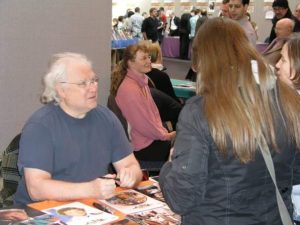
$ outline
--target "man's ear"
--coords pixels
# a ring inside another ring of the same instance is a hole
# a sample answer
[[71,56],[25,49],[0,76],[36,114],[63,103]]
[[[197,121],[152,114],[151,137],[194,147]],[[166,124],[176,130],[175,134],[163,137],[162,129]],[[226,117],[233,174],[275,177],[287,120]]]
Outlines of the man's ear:
[[55,87],[57,93],[59,98],[62,99],[64,98],[66,94],[65,95],[65,90],[62,86],[61,84],[57,84]]

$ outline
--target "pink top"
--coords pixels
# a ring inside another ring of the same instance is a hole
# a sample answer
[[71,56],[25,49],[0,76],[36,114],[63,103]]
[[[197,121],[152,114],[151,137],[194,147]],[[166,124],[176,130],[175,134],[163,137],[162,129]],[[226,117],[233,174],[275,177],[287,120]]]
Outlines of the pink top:
[[122,112],[123,116],[125,117],[131,128],[130,134],[132,139],[131,141],[135,151],[140,150],[148,146],[155,140],[166,140],[168,131],[163,127],[159,113],[156,105],[151,95],[150,90],[148,86],[148,78],[146,75],[142,76],[133,71],[128,69],[127,73],[117,92],[116,98],[116,102]]

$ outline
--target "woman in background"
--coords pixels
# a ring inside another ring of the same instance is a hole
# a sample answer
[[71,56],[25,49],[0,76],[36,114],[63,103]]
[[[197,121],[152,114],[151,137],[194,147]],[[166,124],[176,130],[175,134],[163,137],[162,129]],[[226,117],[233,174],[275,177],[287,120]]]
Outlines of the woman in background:
[[111,95],[115,97],[116,102],[126,120],[129,124],[130,128],[130,132],[131,142],[133,146],[135,155],[138,160],[151,161],[166,161],[169,155],[171,144],[171,140],[175,137],[176,133],[175,131],[169,133],[167,129],[164,128],[157,107],[154,102],[148,86],[148,78],[145,73],[149,72],[151,69],[151,64],[148,47],[142,43],[143,44],[132,45],[127,47],[124,52],[123,58],[112,73],[111,90]]
[[175,100],[179,102],[179,100],[175,94],[169,75],[165,72],[163,70],[165,69],[162,63],[163,63],[162,54],[160,46],[158,43],[148,43],[149,50],[149,54],[151,58],[151,70],[145,74],[150,78],[149,86],[152,87],[156,88],[161,91],[165,93],[171,97]]
[[298,95],[290,88],[275,77],[273,72],[255,49],[251,45],[241,27],[232,20],[224,18],[214,18],[205,22],[194,39],[193,50],[196,54],[196,69],[198,73],[197,84],[197,95],[187,102],[181,113],[177,126],[177,133],[172,160],[164,165],[160,173],[160,185],[167,203],[175,213],[182,215],[182,224],[197,225],[217,225],[221,224],[234,225],[282,225],[277,205],[275,187],[258,146],[258,139],[264,136],[272,155],[279,190],[288,209],[292,215],[291,193],[293,178],[299,182],[299,172],[294,174],[292,168],[299,162],[295,162],[296,149],[300,146],[300,100]]
[[[280,79],[291,87],[299,92],[300,90],[300,36],[296,36],[288,41],[283,47],[281,53],[281,58],[276,65],[277,74]],[[300,185],[294,185],[292,192],[292,199],[294,206],[294,219],[297,225],[300,225]],[[295,168],[300,170],[300,164],[298,166],[299,168]],[[297,156],[300,157],[298,152]]]

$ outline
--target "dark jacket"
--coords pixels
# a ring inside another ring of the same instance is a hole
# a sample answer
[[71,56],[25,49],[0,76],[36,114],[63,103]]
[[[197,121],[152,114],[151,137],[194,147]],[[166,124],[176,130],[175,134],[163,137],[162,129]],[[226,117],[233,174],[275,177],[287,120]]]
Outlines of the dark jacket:
[[[276,199],[275,188],[262,156],[258,149],[253,161],[246,164],[241,164],[232,153],[231,146],[228,150],[228,156],[224,157],[220,155],[210,133],[207,121],[202,110],[203,104],[203,99],[198,96],[189,99],[181,112],[177,126],[177,133],[172,161],[165,164],[160,173],[159,181],[164,196],[167,203],[173,211],[182,215],[182,225],[282,225],[278,210]],[[271,150],[275,168],[278,187],[289,210],[290,214],[292,214],[291,194],[293,171],[296,150],[294,145],[288,142],[287,134],[280,129],[283,125],[281,120],[278,120],[275,126],[276,131],[277,143],[281,153],[276,153]]]
[[[173,17],[175,18],[170,18],[169,22],[169,26],[170,36],[179,36],[179,30],[180,22],[180,18],[176,16]],[[178,27],[177,28],[176,30],[171,30],[172,19],[174,20],[174,24]]]

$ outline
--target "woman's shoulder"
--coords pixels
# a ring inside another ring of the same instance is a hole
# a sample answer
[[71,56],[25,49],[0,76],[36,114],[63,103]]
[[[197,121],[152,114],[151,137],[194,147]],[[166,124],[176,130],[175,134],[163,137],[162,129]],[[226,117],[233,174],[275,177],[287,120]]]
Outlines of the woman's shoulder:
[[203,97],[199,96],[194,96],[192,97],[186,101],[185,105],[183,109],[183,113],[185,113],[190,116],[201,116],[203,113]]

